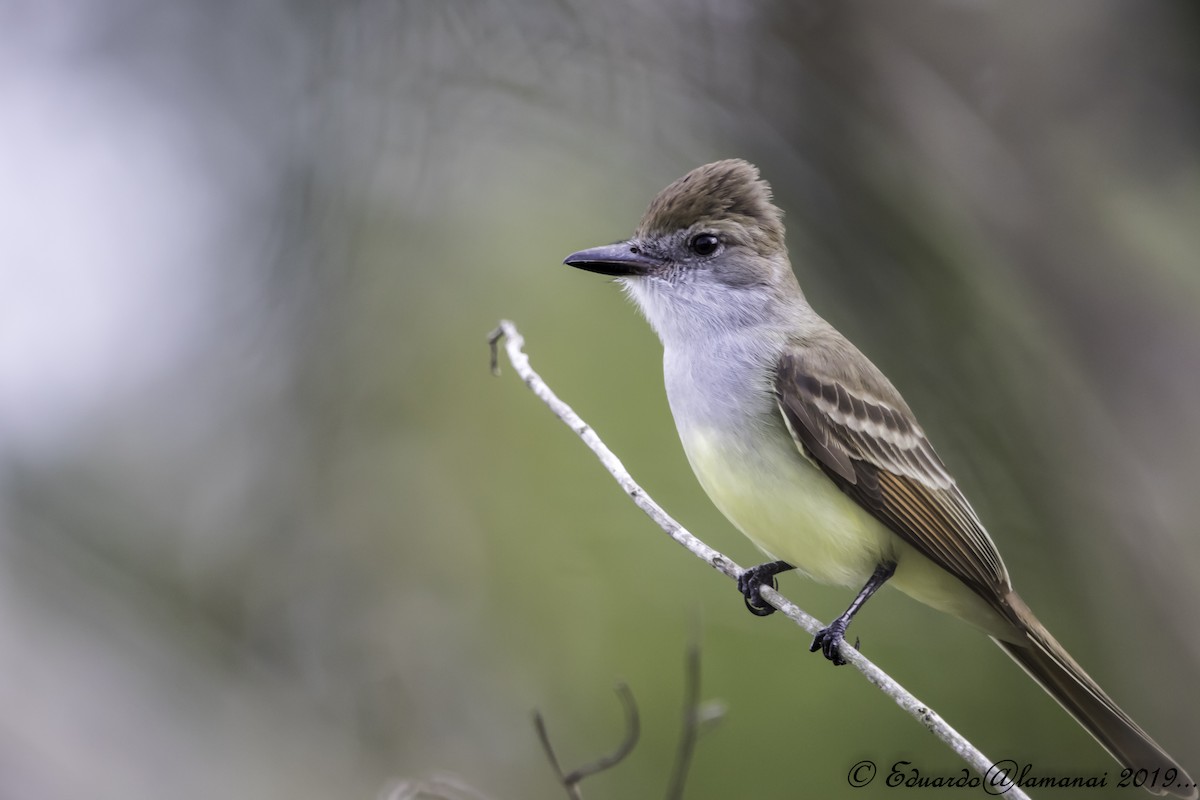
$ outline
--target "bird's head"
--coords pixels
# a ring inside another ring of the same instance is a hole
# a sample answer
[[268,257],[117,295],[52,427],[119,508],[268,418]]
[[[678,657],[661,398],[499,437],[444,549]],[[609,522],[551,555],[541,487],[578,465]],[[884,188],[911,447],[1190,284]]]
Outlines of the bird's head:
[[700,166],[667,186],[652,200],[632,238],[610,245],[580,251],[565,258],[566,265],[619,278],[666,343],[671,328],[693,328],[698,324],[741,327],[769,310],[770,301],[781,293],[799,292],[787,256],[781,210],[773,204],[770,185],[760,178],[757,168],[744,160],[728,159]]

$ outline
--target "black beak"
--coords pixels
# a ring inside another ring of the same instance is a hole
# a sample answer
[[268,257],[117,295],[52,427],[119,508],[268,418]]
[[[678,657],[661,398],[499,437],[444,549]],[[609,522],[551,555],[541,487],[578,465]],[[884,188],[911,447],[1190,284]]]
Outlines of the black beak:
[[638,276],[647,274],[662,266],[662,260],[645,252],[639,245],[629,242],[622,242],[614,244],[598,247],[573,253],[564,260],[565,264],[581,269],[610,276]]

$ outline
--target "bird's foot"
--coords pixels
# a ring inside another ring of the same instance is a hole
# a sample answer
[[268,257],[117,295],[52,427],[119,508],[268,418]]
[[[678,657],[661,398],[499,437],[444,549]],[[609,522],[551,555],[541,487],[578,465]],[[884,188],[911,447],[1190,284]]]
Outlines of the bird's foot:
[[[820,630],[814,639],[810,647],[810,652],[821,651],[825,657],[837,667],[847,663],[840,653],[840,649],[849,621],[838,617],[830,626]],[[853,649],[859,650],[860,641],[856,638]]]
[[774,607],[765,602],[761,596],[759,590],[762,586],[769,586],[774,589],[779,588],[775,577],[779,572],[784,570],[780,562],[769,562],[748,568],[739,575],[737,581],[738,589],[743,595],[746,607],[755,615],[765,617],[777,611]]

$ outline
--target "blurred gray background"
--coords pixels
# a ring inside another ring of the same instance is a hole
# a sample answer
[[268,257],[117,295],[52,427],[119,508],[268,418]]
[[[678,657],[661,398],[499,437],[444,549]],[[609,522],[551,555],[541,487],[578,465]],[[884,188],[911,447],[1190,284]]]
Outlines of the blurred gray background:
[[[447,776],[495,800],[561,797],[528,720],[539,707],[568,766],[607,751],[622,733],[613,682],[628,681],[643,711],[643,740],[627,763],[584,784],[589,798],[661,797],[678,737],[685,643],[703,640],[704,697],[725,702],[727,717],[699,743],[689,798],[892,797],[884,785],[850,790],[845,775],[857,760],[910,761],[926,775],[961,775],[959,760],[850,670],[833,670],[784,619],[752,619],[731,584],[667,540],[619,491],[592,456],[512,376],[491,377],[483,338],[501,316],[522,327],[535,368],[595,427],[654,496],[696,533],[746,565],[759,558],[704,498],[681,454],[662,391],[657,340],[610,282],[560,265],[566,253],[628,236],[653,193],[694,165],[736,155],[759,163],[785,210],[795,267],[811,301],[898,384],[997,540],[1020,591],[1075,656],[1168,749],[1200,775],[1196,680],[1200,667],[1200,313],[1200,12],[1185,2],[936,0],[906,2],[474,0],[245,3],[9,0],[0,10],[0,798],[375,798],[399,782]],[[888,590],[855,623],[866,652],[992,756],[1032,763],[1039,774],[1118,775],[1116,764],[983,636]],[[826,620],[845,608],[849,593],[784,577],[783,591]]]

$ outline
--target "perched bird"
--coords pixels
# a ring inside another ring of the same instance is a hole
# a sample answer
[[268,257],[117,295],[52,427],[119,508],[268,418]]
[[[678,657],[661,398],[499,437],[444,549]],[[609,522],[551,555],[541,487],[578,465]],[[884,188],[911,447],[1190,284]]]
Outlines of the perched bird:
[[1043,626],[1015,591],[997,548],[897,390],[867,358],[809,306],[790,266],[781,212],[755,166],[741,160],[723,160],[697,168],[668,186],[651,202],[632,239],[571,254],[565,264],[618,278],[662,340],[667,396],[686,455],[702,487],[725,516],[773,560],[747,570],[738,582],[749,608],[762,616],[774,611],[758,593],[779,572],[795,569],[821,582],[862,588],[845,612],[816,636],[811,649],[840,664],[840,647],[851,619],[885,581],[932,607],[968,621],[988,634],[1122,764],[1158,775],[1151,792],[1197,799],[1197,787],[1184,770],[1111,700]]

